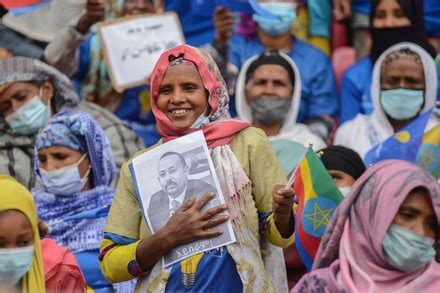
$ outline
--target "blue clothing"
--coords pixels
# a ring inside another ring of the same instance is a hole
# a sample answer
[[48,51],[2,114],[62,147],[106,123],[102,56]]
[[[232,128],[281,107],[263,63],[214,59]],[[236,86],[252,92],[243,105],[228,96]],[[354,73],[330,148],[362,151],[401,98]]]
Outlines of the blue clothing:
[[[373,65],[371,58],[368,56],[361,59],[349,68],[345,73],[341,84],[340,93],[340,122],[343,123],[354,118],[358,113],[365,114],[370,114],[373,110],[373,104],[370,89],[372,81]],[[440,76],[438,73],[438,78],[439,82],[438,86],[437,101],[440,97]]]
[[211,1],[187,0],[184,1],[180,0],[164,0],[164,11],[173,11],[177,13],[179,17],[187,44],[194,46],[199,46],[211,43],[214,39],[215,31],[213,23],[213,16],[215,5],[212,5]]
[[440,1],[438,0],[425,0],[424,4],[425,26],[426,32],[428,36],[431,36],[440,37]]
[[373,65],[371,60],[368,56],[361,59],[346,71],[343,77],[340,89],[340,122],[343,123],[355,117],[358,113],[369,114],[373,111],[373,106],[370,91],[370,87],[372,80]]
[[85,79],[91,62],[90,57],[90,47],[92,36],[92,34],[89,34],[87,38],[83,41],[79,48],[79,64],[77,73],[72,77],[73,83],[76,90],[79,96],[81,97],[81,86]]
[[309,17],[310,15],[309,28],[309,32],[311,36],[315,36],[329,38],[330,36],[330,26],[332,15],[332,4],[330,1],[314,0],[308,0],[307,2]]
[[87,285],[92,288],[95,293],[105,293],[109,292],[109,293],[113,292],[113,286],[105,278],[100,270],[98,261],[99,249],[94,250],[86,251],[74,254],[77,260],[83,274],[86,280]]
[[30,40],[24,36],[2,24],[0,19],[0,47],[6,48],[10,51],[16,56],[23,56],[32,58],[37,59],[41,59],[43,56],[44,48],[47,44],[39,42]]
[[[309,119],[326,115],[335,116],[339,110],[338,100],[336,92],[334,73],[329,58],[322,52],[316,48],[299,40],[295,39],[293,47],[287,54],[291,57],[296,64],[301,75],[302,88],[301,95],[301,99],[297,122],[303,122]],[[238,35],[234,35],[231,41],[230,54],[230,61],[240,69],[246,60],[255,55],[260,54],[266,50],[256,36],[248,40]]]
[[147,84],[140,86],[125,90],[121,101],[114,113],[119,118],[127,122],[139,137],[141,137],[147,147],[154,145],[161,138],[156,129],[154,116],[151,110],[151,103],[149,87]]
[[225,247],[219,248],[205,252],[197,267],[195,282],[192,288],[186,290],[182,282],[182,276],[180,262],[173,265],[166,287],[165,292],[232,292],[243,292],[243,286],[239,275],[237,271],[235,262],[230,255]]
[[356,0],[352,1],[352,10],[355,14],[356,13],[370,14],[370,9],[371,0]]

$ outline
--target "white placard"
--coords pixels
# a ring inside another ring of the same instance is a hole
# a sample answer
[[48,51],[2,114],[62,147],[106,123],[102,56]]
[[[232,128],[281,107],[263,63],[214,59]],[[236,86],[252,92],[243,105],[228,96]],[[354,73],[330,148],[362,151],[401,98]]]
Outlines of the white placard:
[[[130,169],[144,217],[152,233],[159,231],[169,220],[180,206],[193,195],[198,200],[209,192],[215,192],[215,197],[203,209],[208,209],[226,203],[223,196],[202,130],[191,134],[178,138],[154,148],[133,159]],[[215,227],[223,228],[223,234],[213,238],[197,240],[188,244],[177,246],[165,255],[162,259],[162,266],[165,267],[198,253],[218,248],[236,241],[235,235],[230,220]],[[174,201],[180,198],[180,205],[173,206]],[[227,210],[221,214],[228,214]]]
[[120,92],[125,89],[139,85],[145,84],[153,69],[155,64],[162,53],[166,50],[185,43],[179,19],[175,13],[164,13],[166,14],[155,15],[129,16],[101,24],[98,29],[103,45],[105,60],[108,66],[113,87]]

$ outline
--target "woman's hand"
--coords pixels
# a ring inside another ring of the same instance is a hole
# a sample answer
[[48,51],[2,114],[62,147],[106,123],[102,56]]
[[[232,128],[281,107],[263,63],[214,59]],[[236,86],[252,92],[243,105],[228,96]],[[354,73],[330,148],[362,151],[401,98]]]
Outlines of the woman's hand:
[[218,215],[227,209],[227,205],[225,204],[203,211],[202,210],[207,203],[215,197],[214,193],[210,192],[197,201],[196,201],[194,195],[180,207],[170,219],[163,229],[166,230],[175,246],[191,242],[199,239],[212,238],[221,235],[224,231],[220,228],[213,228],[218,225],[227,221],[229,217],[228,215]]
[[274,216],[275,223],[279,232],[283,238],[288,238],[293,234],[294,228],[293,208],[294,198],[294,191],[292,188],[286,189],[281,185],[277,185],[273,188],[272,197],[273,198],[272,205],[272,209]]
[[170,219],[166,225],[156,233],[141,241],[137,247],[136,252],[136,259],[145,273],[150,268],[164,255],[176,246],[194,241],[200,239],[216,237],[223,233],[222,229],[213,227],[227,221],[229,217],[226,215],[218,215],[227,209],[227,204],[220,205],[202,212],[203,207],[212,199],[215,197],[214,193],[210,192],[196,202],[194,195],[180,207]]
[[234,22],[233,13],[224,7],[219,6],[215,8],[214,17],[214,24],[216,33],[215,38],[216,43],[227,46],[229,42],[232,35]]

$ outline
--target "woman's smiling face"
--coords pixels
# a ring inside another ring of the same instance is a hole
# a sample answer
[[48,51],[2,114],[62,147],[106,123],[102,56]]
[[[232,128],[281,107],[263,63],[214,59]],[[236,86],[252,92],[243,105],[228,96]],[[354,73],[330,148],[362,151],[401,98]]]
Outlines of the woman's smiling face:
[[193,123],[203,114],[207,114],[208,110],[208,93],[204,86],[200,76],[196,68],[193,66],[185,64],[178,65],[174,65],[168,68],[160,85],[159,94],[157,101],[157,107],[162,112],[170,119],[177,128],[182,129],[190,128]]

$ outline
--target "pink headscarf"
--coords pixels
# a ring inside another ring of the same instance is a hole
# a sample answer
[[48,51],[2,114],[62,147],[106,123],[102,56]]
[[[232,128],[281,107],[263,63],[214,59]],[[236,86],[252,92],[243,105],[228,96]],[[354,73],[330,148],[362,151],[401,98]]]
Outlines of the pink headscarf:
[[438,292],[440,287],[440,265],[433,259],[423,268],[414,272],[405,272],[395,269],[385,262],[382,247],[382,242],[389,227],[400,206],[412,190],[417,187],[424,187],[429,191],[435,213],[440,220],[440,186],[430,174],[420,167],[408,162],[393,160],[389,160],[378,163],[367,170],[356,182],[348,197],[341,203],[329,224],[318,251],[314,264],[313,271],[301,279],[294,289],[295,292],[309,292],[316,287],[326,292],[333,292],[343,289],[349,292],[388,292],[393,291],[416,292]]
[[192,62],[196,66],[205,88],[208,90],[209,94],[208,102],[211,108],[209,115],[210,123],[201,127],[204,133],[209,148],[212,148],[230,143],[236,133],[250,126],[250,124],[236,120],[229,119],[229,98],[225,83],[216,64],[211,57],[206,51],[187,45],[181,45],[164,52],[160,57],[153,70],[151,82],[152,110],[156,120],[156,126],[159,133],[166,142],[176,138],[190,133],[199,130],[195,128],[181,129],[176,128],[166,115],[157,108],[157,101],[159,94],[160,85],[169,66],[170,62],[170,56],[178,57],[182,55],[184,59]]

